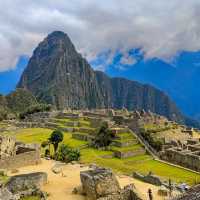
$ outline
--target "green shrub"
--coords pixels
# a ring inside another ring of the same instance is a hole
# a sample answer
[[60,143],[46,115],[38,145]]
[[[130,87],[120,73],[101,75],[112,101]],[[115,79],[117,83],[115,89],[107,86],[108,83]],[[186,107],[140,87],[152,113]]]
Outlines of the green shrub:
[[99,148],[106,147],[110,145],[112,141],[115,136],[114,135],[109,129],[108,124],[107,122],[103,122],[101,126],[98,130],[93,141],[92,142],[92,146],[96,148]]
[[60,161],[62,161],[67,163],[73,161],[78,161],[80,158],[80,151],[77,149],[70,148],[66,145],[62,144],[59,148],[59,149],[56,155],[56,159]]
[[153,133],[155,133],[149,130],[145,130],[143,127],[142,129],[141,127],[140,132],[143,137],[155,150],[160,151],[162,150],[162,146],[164,143],[164,141],[160,139],[158,139],[152,136]]
[[22,119],[26,118],[28,115],[40,112],[50,111],[51,109],[51,105],[47,104],[36,104],[31,106],[30,106],[23,112],[19,114],[19,118]]
[[56,130],[54,131],[53,131],[49,139],[49,141],[52,145],[53,143],[54,149],[54,153],[56,154],[58,146],[59,143],[62,142],[64,137],[62,132],[60,130]]

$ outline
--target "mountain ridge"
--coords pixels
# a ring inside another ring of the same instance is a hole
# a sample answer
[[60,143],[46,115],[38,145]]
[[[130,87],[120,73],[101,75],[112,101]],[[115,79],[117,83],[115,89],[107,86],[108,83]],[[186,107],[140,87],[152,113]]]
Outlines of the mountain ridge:
[[[200,90],[197,86],[199,81],[200,67],[200,51],[194,52],[188,52],[184,51],[179,53],[172,61],[166,62],[161,59],[157,58],[148,59],[146,60],[143,58],[138,59],[134,54],[133,50],[128,53],[130,57],[136,58],[136,62],[133,64],[126,67],[122,70],[116,66],[120,65],[120,59],[122,55],[118,55],[114,60],[115,64],[105,66],[107,74],[113,77],[120,76],[127,78],[131,80],[136,80],[144,84],[144,83],[149,84],[165,92],[178,106],[182,110],[184,114],[197,119],[200,119],[199,115],[200,111],[199,101],[200,97]],[[139,53],[142,54],[142,52]]]
[[139,109],[151,110],[151,111],[165,116],[172,120],[183,121],[183,116],[176,106],[174,102],[170,100],[168,96],[161,91],[153,87],[146,84],[144,85],[138,82],[129,80],[124,78],[111,78],[102,72],[94,71],[86,60],[76,50],[69,37],[64,33],[60,31],[55,31],[47,36],[38,46],[34,51],[26,69],[25,69],[17,87],[27,89],[33,93],[38,99],[57,106],[57,108],[62,109],[70,107],[74,109],[95,108],[121,108],[125,107],[130,110]]

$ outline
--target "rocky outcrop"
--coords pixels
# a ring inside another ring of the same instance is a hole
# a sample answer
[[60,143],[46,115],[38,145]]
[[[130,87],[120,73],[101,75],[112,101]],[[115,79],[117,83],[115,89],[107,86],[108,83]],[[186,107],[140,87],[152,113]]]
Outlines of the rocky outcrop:
[[83,190],[83,193],[86,194],[88,199],[91,200],[141,200],[137,194],[134,190],[134,186],[132,185],[127,186],[123,189],[120,189],[120,185],[112,171],[108,169],[95,167],[93,170],[85,171],[80,173]]
[[121,108],[125,107],[130,110],[137,109],[141,109],[150,110],[156,113],[167,116],[168,118],[182,121],[182,116],[174,103],[162,92],[148,85],[143,85],[137,82],[128,80],[121,78],[111,78],[107,76],[102,72],[95,72],[88,63],[76,50],[68,36],[64,33],[56,30],[43,40],[35,50],[31,58],[27,67],[24,72],[18,85],[19,88],[29,89],[37,98],[48,103],[56,105],[59,109],[68,108],[83,109],[90,108]]
[[19,175],[11,177],[11,178],[6,185],[6,187],[12,194],[18,193],[22,191],[30,190],[41,189],[39,188],[47,183],[47,174],[43,172],[38,172],[36,173],[35,173]]
[[19,200],[23,197],[33,196],[37,196],[41,198],[41,200],[46,200],[46,194],[44,193],[40,190],[41,186],[42,186],[47,183],[47,174],[42,172],[40,172],[38,173],[26,174],[14,176],[10,179],[6,185],[1,187],[0,190],[0,200]]
[[199,200],[200,198],[200,185],[197,185],[195,186],[190,189],[185,193],[181,195],[177,196],[179,197],[171,198],[171,200]]
[[159,186],[163,185],[163,183],[159,177],[150,173],[148,175],[144,176],[136,172],[134,172],[133,175],[133,177],[142,181],[145,182],[155,185]]

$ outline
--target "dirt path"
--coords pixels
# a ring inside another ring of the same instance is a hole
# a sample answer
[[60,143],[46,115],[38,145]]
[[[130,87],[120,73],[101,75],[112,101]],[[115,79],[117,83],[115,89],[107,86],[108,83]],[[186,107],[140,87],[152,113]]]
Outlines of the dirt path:
[[[14,174],[8,174],[11,175],[22,174],[26,173],[37,172],[46,172],[48,175],[48,184],[47,184],[41,189],[43,190],[50,194],[49,198],[47,199],[52,200],[86,200],[86,198],[82,196],[78,195],[73,195],[72,193],[73,189],[81,184],[80,181],[80,171],[83,171],[88,169],[88,167],[82,167],[79,165],[73,165],[69,164],[62,166],[62,169],[63,173],[57,174],[53,173],[51,169],[55,165],[55,161],[49,160],[45,160],[43,159],[41,164],[34,166],[29,166],[20,168],[18,173]],[[141,193],[144,200],[148,200],[147,196],[147,192],[149,188],[151,188],[153,192],[155,200],[161,200],[165,199],[157,195],[157,190],[158,192],[159,187],[150,184],[144,183],[142,182],[127,176],[123,176],[119,175],[121,176],[117,176],[121,186],[122,187],[131,183],[133,183],[138,191],[139,195]]]

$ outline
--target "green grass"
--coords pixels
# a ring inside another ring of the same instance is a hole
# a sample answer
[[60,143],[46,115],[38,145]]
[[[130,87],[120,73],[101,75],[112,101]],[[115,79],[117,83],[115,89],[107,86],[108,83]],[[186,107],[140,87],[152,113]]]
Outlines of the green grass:
[[127,147],[112,147],[112,150],[115,151],[125,152],[129,151],[133,151],[138,150],[142,148],[143,148],[141,144],[134,144],[136,145],[132,145]]
[[70,118],[59,119],[55,118],[54,121],[55,119],[55,123],[57,123],[57,124],[62,126],[66,126],[67,121],[68,122],[72,122],[77,121],[80,123],[81,127],[88,127],[86,128],[90,127],[90,122],[81,118],[79,119],[68,119]]
[[[51,129],[37,128],[29,128],[27,129],[23,129],[17,132],[16,135],[17,140],[21,141],[25,143],[36,143],[40,144],[44,141],[48,140],[52,132],[52,130]],[[67,132],[63,132],[64,134],[64,136],[63,143],[68,145],[72,147],[78,147],[83,145],[87,143],[83,141],[76,140],[72,138],[72,134]]]
[[[103,151],[90,148],[86,148],[81,150],[81,162],[89,164],[90,163],[95,163],[101,166],[106,167],[112,168],[116,172],[122,173],[130,175],[135,171],[142,172],[140,173],[146,174],[150,171],[166,180],[170,178],[171,179],[177,182],[185,182],[191,185],[194,184],[195,180],[200,181],[200,175],[193,173],[189,171],[172,166],[151,159],[151,156],[146,154],[142,155],[135,156],[131,158],[124,159],[112,158],[106,158],[103,156],[108,156],[114,153],[111,151]],[[23,142],[28,143],[39,143],[39,144],[43,141],[47,140],[52,132],[53,131],[49,129],[37,128],[33,128],[31,129],[23,129],[17,132],[16,135],[17,139]],[[75,148],[77,148],[87,143],[86,142],[77,140],[72,138],[70,133],[64,133],[64,139],[63,143]],[[131,146],[136,148],[141,148],[140,144]],[[122,149],[124,148],[119,148]]]
[[130,133],[119,133],[118,132],[117,137],[119,137],[120,140],[124,140],[127,139],[125,140],[130,139],[134,139],[135,137]]
[[112,168],[115,172],[130,175],[135,171],[139,172],[143,174],[148,174],[150,171],[166,180],[170,179],[178,183],[184,182],[193,185],[196,181],[200,182],[200,175],[197,174],[186,170],[165,164],[154,160],[150,158],[152,157],[146,154],[144,155],[139,155],[134,157],[125,159],[111,158],[110,159],[101,157],[105,155],[109,155],[113,152],[105,151],[101,151],[93,149],[85,149],[81,151],[81,161],[85,163],[95,163],[103,167],[107,167]]
[[5,183],[9,180],[9,177],[7,176],[0,176],[0,182]]
[[28,196],[30,197],[24,197],[20,199],[22,200],[40,200],[41,198],[37,196]]

